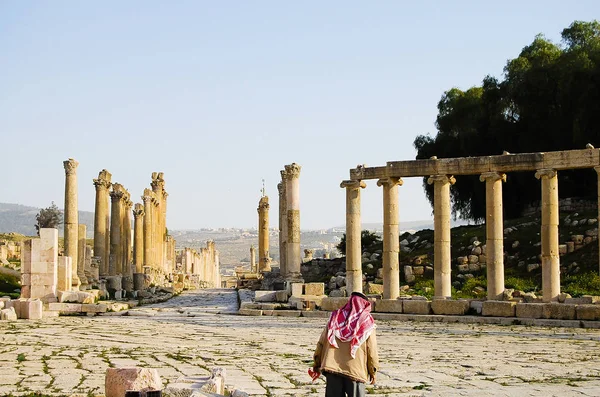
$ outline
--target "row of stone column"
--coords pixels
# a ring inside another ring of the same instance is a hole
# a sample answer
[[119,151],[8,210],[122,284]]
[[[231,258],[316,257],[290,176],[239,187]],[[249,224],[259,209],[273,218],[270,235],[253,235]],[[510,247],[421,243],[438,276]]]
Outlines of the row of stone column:
[[301,166],[295,163],[287,165],[280,171],[282,181],[278,184],[279,200],[279,237],[280,259],[280,272],[282,277],[288,281],[301,281],[302,279],[300,268],[302,261],[300,245],[300,232],[299,179]]
[[220,271],[219,254],[215,247],[214,241],[207,241],[207,246],[198,250],[190,248],[184,248],[182,252],[182,272],[186,274],[197,275],[200,281],[204,281],[210,286],[216,287],[220,286]]
[[[542,202],[541,250],[542,258],[542,288],[544,301],[552,301],[557,299],[560,292],[558,213],[558,182],[556,170],[549,169],[536,171],[535,177],[541,180]],[[502,195],[502,182],[506,180],[506,174],[495,172],[488,172],[480,175],[480,180],[486,183],[486,232],[488,299],[493,300],[501,299],[504,289],[504,265]],[[450,219],[451,213],[450,186],[455,183],[455,177],[447,175],[435,175],[428,178],[428,183],[434,186],[434,298],[447,298],[451,296],[451,256]],[[399,243],[398,186],[402,185],[401,178],[384,178],[376,183],[383,188],[384,225],[383,230],[383,263],[384,299],[396,299],[399,294]],[[362,292],[360,190],[366,187],[365,181],[350,180],[341,182],[341,187],[346,189],[346,281],[348,293],[356,291]]]

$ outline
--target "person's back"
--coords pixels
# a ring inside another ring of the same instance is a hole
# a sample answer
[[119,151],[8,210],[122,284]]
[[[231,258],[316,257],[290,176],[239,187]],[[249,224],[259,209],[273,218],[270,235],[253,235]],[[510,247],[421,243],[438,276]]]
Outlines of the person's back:
[[365,382],[374,384],[378,367],[377,343],[375,333],[375,325],[370,312],[370,303],[366,297],[359,293],[353,293],[348,303],[343,308],[333,312],[327,326],[320,336],[314,356],[313,372],[323,373],[327,379],[326,397],[357,397],[365,395]]

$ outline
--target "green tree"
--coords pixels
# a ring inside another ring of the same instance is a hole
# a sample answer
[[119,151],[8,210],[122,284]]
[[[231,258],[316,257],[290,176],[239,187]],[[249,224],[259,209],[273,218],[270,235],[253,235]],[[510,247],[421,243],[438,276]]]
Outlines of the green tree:
[[[588,142],[600,147],[600,23],[576,21],[562,31],[562,44],[556,44],[538,34],[531,43],[523,48],[517,57],[508,61],[504,69],[504,80],[488,76],[484,78],[481,86],[469,88],[465,91],[453,88],[445,92],[439,102],[435,137],[420,135],[414,141],[418,159],[479,156],[500,154],[504,151],[520,153],[575,149],[583,149]],[[451,189],[453,215],[458,217],[477,221],[485,218],[485,187],[476,176],[459,176]],[[517,217],[528,204],[539,200],[540,186],[531,173],[511,173],[503,190],[505,217]],[[560,197],[593,197],[597,194],[596,179],[591,169],[559,172]],[[433,203],[433,189],[424,179],[424,185],[428,199]]]
[[58,208],[54,202],[52,202],[51,206],[41,210],[36,216],[36,222],[35,226],[38,236],[41,228],[57,228],[63,221],[61,212]]
[[[382,241],[381,237],[374,232],[367,230],[363,230],[361,233],[361,252],[363,252],[368,248],[376,244],[380,244]],[[344,255],[346,254],[346,234],[344,233],[342,237],[340,242],[336,247],[341,254]]]

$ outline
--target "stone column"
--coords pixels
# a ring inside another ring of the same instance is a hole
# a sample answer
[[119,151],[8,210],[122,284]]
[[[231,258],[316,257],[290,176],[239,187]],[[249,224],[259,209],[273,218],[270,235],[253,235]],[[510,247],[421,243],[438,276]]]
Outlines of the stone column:
[[164,237],[163,214],[162,202],[163,198],[164,185],[163,172],[154,172],[152,175],[152,184],[151,182],[152,189],[155,195],[156,203],[154,223],[155,223],[155,258],[157,269],[164,271],[163,255],[164,245]]
[[286,194],[286,185],[285,170],[280,170],[282,182],[278,184],[279,200],[279,249],[280,275],[284,278],[287,274],[287,262],[286,258],[287,254],[287,207],[286,203],[287,199]]
[[250,271],[256,273],[258,273],[258,269],[256,268],[255,253],[255,247],[252,245],[250,248]]
[[143,223],[144,245],[144,257],[143,261],[145,266],[152,266],[152,214],[153,210],[151,189],[145,189],[142,198],[141,196],[144,206],[144,219]]
[[399,273],[399,219],[398,196],[398,186],[404,184],[401,178],[387,178],[378,180],[377,185],[383,187],[383,208],[384,206],[383,240],[383,299],[397,299],[399,295],[400,284]]
[[121,215],[122,211],[122,198],[124,193],[122,185],[114,183],[112,192],[110,193],[111,201],[111,209],[110,240],[111,246],[109,262],[109,275],[114,276],[121,272],[122,266],[122,248],[121,235],[122,227],[121,223],[122,219]]
[[360,189],[366,187],[365,181],[360,181],[346,180],[341,183],[340,188],[346,188],[346,288],[348,296],[353,292],[362,292],[362,272],[361,249],[361,218]]
[[434,298],[447,298],[451,297],[451,251],[450,218],[451,214],[450,197],[450,186],[456,182],[454,176],[440,175],[436,175],[428,178],[428,184],[434,184]]
[[144,213],[144,206],[140,203],[136,203],[133,211],[134,221],[134,246],[133,250],[134,254],[134,264],[136,273],[143,273],[144,244],[144,233],[143,229]]
[[271,271],[271,260],[269,254],[269,208],[270,208],[267,196],[263,196],[259,201],[259,205],[257,209],[259,216],[258,238],[259,266],[259,272],[267,272]]
[[123,202],[123,238],[123,275],[131,275],[133,274],[131,266],[132,262],[132,240],[131,225],[132,209],[133,203],[130,199],[130,195],[128,191],[126,198]]
[[164,268],[166,273],[170,273],[168,262],[168,246],[169,248],[168,242],[166,222],[167,204],[167,200],[168,194],[163,188],[162,205],[162,223],[163,239],[162,243],[163,251],[163,262]]
[[88,282],[85,273],[85,267],[86,245],[86,240],[87,228],[85,224],[78,224],[78,267],[77,271],[80,281],[82,290],[87,289]]
[[504,237],[503,230],[503,212],[502,189],[502,182],[506,182],[506,174],[495,172],[488,172],[480,175],[480,181],[486,183],[486,249],[487,271],[487,300],[502,300],[504,288],[504,256],[503,241]]
[[542,219],[541,239],[542,269],[542,289],[544,302],[556,301],[560,292],[560,263],[558,250],[559,242],[559,234],[558,230],[559,216],[558,181],[556,170],[550,169],[538,170],[535,174],[536,178],[541,179],[542,201],[541,199]]
[[300,268],[302,261],[300,245],[300,224],[299,189],[299,178],[301,167],[295,163],[285,166],[286,180],[287,228],[286,267],[287,271],[286,280],[291,281],[301,281],[302,279]]
[[[594,167],[594,168],[597,173],[598,179],[598,185],[597,190],[598,188],[598,199],[597,197],[598,203],[598,222],[597,224],[600,231],[600,166]],[[599,254],[600,252],[600,237],[598,238],[599,248]],[[600,263],[600,256],[599,258],[599,265]],[[599,269],[599,274],[600,272],[600,267]]]
[[63,162],[66,176],[65,187],[64,222],[64,248],[65,256],[69,256],[72,260],[72,282],[73,290],[78,290],[80,285],[77,269],[78,265],[77,261],[78,259],[78,209],[77,168],[79,164],[76,160],[71,158]]
[[108,238],[107,232],[109,216],[109,191],[111,184],[111,175],[107,170],[103,169],[99,174],[98,178],[93,180],[96,191],[96,195],[94,219],[94,256],[100,257],[100,275],[104,276],[108,275],[108,258],[106,255],[107,237]]

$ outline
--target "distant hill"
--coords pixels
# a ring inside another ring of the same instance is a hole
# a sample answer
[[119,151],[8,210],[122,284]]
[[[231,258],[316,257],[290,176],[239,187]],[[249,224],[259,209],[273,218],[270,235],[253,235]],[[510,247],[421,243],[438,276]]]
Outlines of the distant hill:
[[[41,208],[26,206],[18,204],[0,203],[0,233],[7,233],[14,232],[29,236],[36,235],[35,225],[36,221],[36,216]],[[87,225],[87,238],[93,237],[94,212],[79,211],[79,222]],[[62,235],[63,228],[59,226],[59,235]]]

